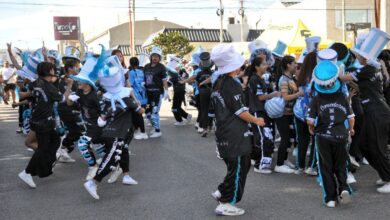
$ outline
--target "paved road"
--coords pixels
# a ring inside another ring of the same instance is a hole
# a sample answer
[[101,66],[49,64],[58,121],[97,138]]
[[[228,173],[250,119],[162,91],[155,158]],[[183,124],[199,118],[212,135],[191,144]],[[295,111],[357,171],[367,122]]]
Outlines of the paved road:
[[[78,160],[72,164],[60,164],[55,167],[55,173],[46,179],[35,179],[38,188],[31,189],[17,178],[17,173],[24,169],[32,153],[27,151],[23,144],[23,136],[15,133],[17,122],[16,111],[0,104],[0,219],[144,219],[222,219],[216,216],[213,211],[217,204],[210,196],[226,172],[224,163],[216,158],[215,153],[214,137],[202,138],[194,132],[194,126],[174,127],[168,103],[164,103],[162,125],[163,138],[155,140],[132,141],[131,150],[133,154],[130,158],[131,175],[140,183],[136,186],[125,186],[120,183],[108,184],[105,179],[99,186],[100,201],[93,200],[82,186],[87,171],[85,162],[81,159],[77,151],[71,155]],[[321,190],[313,177],[281,174],[261,175],[250,171],[244,197],[239,206],[245,208],[247,213],[239,219],[373,219],[377,220],[390,218],[390,195],[381,195],[375,192],[375,183],[377,176],[370,167],[366,166],[361,168],[357,174],[358,183],[355,187],[357,191],[352,204],[331,209],[323,208]]]

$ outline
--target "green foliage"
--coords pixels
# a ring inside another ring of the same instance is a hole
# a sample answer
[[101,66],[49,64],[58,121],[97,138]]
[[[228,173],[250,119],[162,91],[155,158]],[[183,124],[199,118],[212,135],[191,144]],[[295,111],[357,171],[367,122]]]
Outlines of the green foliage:
[[182,57],[187,54],[191,52],[194,48],[189,42],[189,39],[179,33],[175,32],[170,32],[172,33],[161,33],[156,37],[153,40],[153,45],[157,45],[161,47],[163,54],[174,54],[177,56]]

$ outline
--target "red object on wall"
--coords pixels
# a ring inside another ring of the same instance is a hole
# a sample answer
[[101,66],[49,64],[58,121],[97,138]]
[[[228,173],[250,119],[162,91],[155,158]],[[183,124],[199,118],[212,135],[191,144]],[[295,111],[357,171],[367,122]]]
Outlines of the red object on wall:
[[53,18],[54,30],[54,36],[55,40],[79,40],[80,26],[80,21],[79,17],[58,17],[54,16]]

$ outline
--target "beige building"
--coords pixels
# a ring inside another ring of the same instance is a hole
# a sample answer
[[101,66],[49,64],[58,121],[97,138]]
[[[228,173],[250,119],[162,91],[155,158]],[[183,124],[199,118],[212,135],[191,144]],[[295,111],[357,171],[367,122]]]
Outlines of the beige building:
[[[128,22],[116,26],[109,29],[99,34],[93,36],[85,35],[86,42],[89,46],[93,48],[97,46],[98,44],[102,44],[108,48],[112,48],[121,45],[129,45],[130,38],[129,29],[129,24]],[[154,20],[143,20],[135,22],[135,34],[134,38],[135,42],[135,45],[141,45],[151,34],[156,32],[164,28],[187,28],[185,27],[171,22],[165,21],[161,21],[156,19]]]
[[[346,24],[358,24],[359,28],[356,32],[367,32],[370,27],[375,27],[375,0],[327,0],[326,4],[327,12],[327,34],[328,38],[337,40],[338,41],[346,40],[347,41],[353,42],[354,36],[353,31],[343,31],[343,14],[344,14],[344,19]],[[390,32],[390,1],[386,0],[380,0],[382,5],[381,16],[381,29],[387,32]],[[343,8],[345,9],[344,13],[343,12]]]

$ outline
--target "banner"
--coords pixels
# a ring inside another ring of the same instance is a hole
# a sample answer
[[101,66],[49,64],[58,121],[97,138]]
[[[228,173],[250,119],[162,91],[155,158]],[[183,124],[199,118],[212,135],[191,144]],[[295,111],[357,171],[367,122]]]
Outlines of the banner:
[[58,17],[54,16],[53,18],[54,28],[54,36],[55,40],[79,40],[80,26],[80,21],[79,17]]

